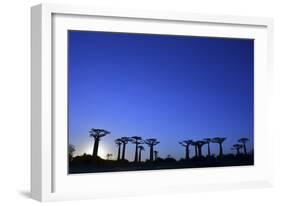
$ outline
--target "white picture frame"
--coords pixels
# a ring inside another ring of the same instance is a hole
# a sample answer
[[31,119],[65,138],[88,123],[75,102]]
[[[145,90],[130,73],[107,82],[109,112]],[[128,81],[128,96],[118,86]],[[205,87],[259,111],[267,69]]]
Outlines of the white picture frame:
[[[31,40],[32,58],[31,62],[32,84],[31,88],[32,98],[31,103],[32,112],[31,117],[32,121],[31,138],[31,197],[37,200],[44,201],[91,198],[143,194],[200,191],[219,189],[229,189],[251,187],[263,187],[272,186],[273,182],[273,135],[267,130],[270,119],[268,114],[273,73],[273,53],[273,20],[268,18],[244,17],[165,12],[138,11],[115,9],[49,4],[43,4],[32,7],[31,12]],[[67,65],[66,56],[67,44],[66,33],[67,29],[114,31],[127,31],[139,33],[174,34],[181,34],[202,36],[255,38],[255,116],[254,120],[255,124],[254,130],[255,134],[255,165],[240,167],[166,170],[156,171],[142,171],[71,175],[67,175],[67,138],[66,134],[67,122],[66,110],[67,98]],[[266,143],[261,144],[262,138],[266,138]],[[153,181],[153,185],[148,182]]]

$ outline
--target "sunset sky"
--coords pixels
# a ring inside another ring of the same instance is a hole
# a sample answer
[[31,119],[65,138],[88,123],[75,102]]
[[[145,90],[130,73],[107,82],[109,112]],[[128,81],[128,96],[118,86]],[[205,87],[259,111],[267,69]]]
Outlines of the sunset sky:
[[[177,159],[184,157],[184,149],[178,142],[187,139],[199,140],[200,139],[220,136],[228,138],[224,143],[224,153],[235,152],[229,149],[242,137],[247,137],[251,139],[247,146],[249,152],[253,147],[253,108],[254,90],[253,86],[254,64],[254,40],[245,39],[216,38],[139,34],[74,31],[69,31],[69,52],[68,56],[69,76],[68,84],[69,102],[69,142],[75,146],[76,150],[75,155],[86,153],[92,154],[92,150],[94,141],[89,137],[89,129],[94,128],[101,128],[112,132],[101,140],[98,155],[104,158],[107,153],[112,153],[115,160],[117,153],[117,149],[114,140],[123,136],[140,136],[144,138],[157,138],[161,143],[154,148],[160,152],[158,156],[166,158],[168,154]],[[129,143],[127,147],[126,159],[133,160],[135,147]],[[211,152],[218,155],[218,144],[211,144]],[[147,159],[149,151],[146,145],[142,158]],[[207,147],[203,145],[203,155],[205,155]],[[191,146],[191,157],[194,153],[194,148]]]

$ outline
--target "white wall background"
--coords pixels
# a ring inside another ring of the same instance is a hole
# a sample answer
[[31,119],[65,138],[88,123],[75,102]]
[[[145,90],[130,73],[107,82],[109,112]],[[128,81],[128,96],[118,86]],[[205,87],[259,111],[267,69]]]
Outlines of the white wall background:
[[[30,6],[47,1],[25,0],[7,0],[0,3],[0,93],[1,94],[0,105],[0,205],[35,205],[39,203],[29,198],[30,146],[30,49]],[[73,205],[81,204],[86,205],[140,205],[214,205],[218,206],[221,205],[280,205],[281,201],[280,197],[281,191],[280,177],[281,171],[280,164],[281,132],[280,134],[281,123],[280,119],[281,115],[281,71],[280,67],[281,49],[281,14],[280,10],[281,6],[278,0],[228,0],[198,0],[194,1],[184,0],[93,0],[55,0],[46,2],[61,3],[66,3],[88,5],[97,5],[113,7],[119,7],[165,11],[176,11],[197,13],[239,15],[248,16],[262,16],[275,18],[275,29],[274,33],[275,37],[275,84],[274,111],[272,117],[274,120],[271,126],[272,130],[276,135],[275,144],[275,163],[276,187],[269,189],[248,189],[232,191],[219,191],[195,193],[172,195],[163,195],[121,198],[77,201],[69,202],[47,203],[48,204]]]

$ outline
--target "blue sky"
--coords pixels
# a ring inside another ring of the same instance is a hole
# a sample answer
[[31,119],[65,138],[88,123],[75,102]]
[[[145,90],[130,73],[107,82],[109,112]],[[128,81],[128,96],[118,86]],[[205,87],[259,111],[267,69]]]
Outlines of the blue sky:
[[[132,136],[137,135],[146,138],[157,138],[161,143],[155,147],[161,157],[172,156],[178,159],[184,156],[184,148],[177,143],[182,140],[189,139],[198,140],[203,138],[221,136],[227,137],[224,146],[224,153],[234,152],[229,149],[241,137],[247,137],[251,139],[247,146],[249,151],[253,146],[253,104],[254,40],[246,39],[215,38],[199,37],[137,34],[76,31],[69,31],[69,54],[68,58],[69,72],[69,142],[76,146],[76,155],[92,152],[93,140],[89,138],[88,131],[92,128],[102,128],[108,130],[112,133],[100,141],[99,155],[104,158],[107,153],[112,153],[116,159],[117,148],[114,144],[114,139],[124,136]],[[134,145],[128,144],[126,157],[132,161],[134,153]],[[212,153],[218,154],[218,145],[212,144]],[[148,158],[148,147],[142,157]],[[203,155],[207,148],[203,145]],[[193,155],[193,147],[190,154]]]

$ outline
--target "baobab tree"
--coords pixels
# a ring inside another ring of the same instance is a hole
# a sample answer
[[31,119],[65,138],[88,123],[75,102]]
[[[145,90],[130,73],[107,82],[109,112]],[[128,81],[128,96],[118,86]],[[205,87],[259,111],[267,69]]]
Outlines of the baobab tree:
[[223,148],[222,144],[226,139],[226,137],[214,137],[216,138],[212,138],[211,142],[214,143],[220,144],[219,145],[219,156],[222,157],[223,155]]
[[110,134],[110,132],[106,130],[102,129],[96,129],[92,128],[89,132],[89,136],[94,139],[93,156],[92,154],[93,159],[97,159],[98,153],[99,141],[100,143],[101,138],[107,135],[108,134]]
[[198,151],[198,155],[201,159],[202,155],[202,146],[206,144],[206,142],[201,140],[195,142],[197,146]]
[[120,138],[120,140],[121,141],[123,145],[122,154],[122,160],[125,160],[125,152],[127,143],[131,140],[129,137],[124,137]]
[[192,143],[194,141],[190,140],[185,140],[181,142],[178,143],[182,146],[185,147],[185,159],[188,160],[190,159],[189,152],[189,147]]
[[160,143],[156,138],[149,138],[151,139],[147,139],[143,142],[146,144],[150,147],[150,161],[154,161],[153,160],[154,146]]
[[158,158],[158,154],[159,152],[155,150],[154,153],[155,162]]
[[244,153],[246,156],[247,152],[246,147],[246,142],[250,141],[249,140],[248,138],[241,138],[237,141],[243,144]]
[[117,145],[118,149],[117,161],[121,160],[120,159],[121,152],[121,148],[122,142],[120,138],[119,138],[115,140],[115,144]]
[[209,159],[211,155],[210,146],[211,138],[206,138],[204,139],[203,139],[206,143],[208,147],[208,157]]
[[133,136],[132,138],[131,136],[131,142],[136,145],[135,150],[135,156],[134,161],[137,162],[138,160],[138,146],[141,144],[143,144],[142,137],[137,136]]
[[142,151],[144,151],[145,150],[143,146],[141,145],[139,145],[138,148],[139,153],[138,158],[139,158],[138,161],[141,162],[141,157]]
[[233,150],[236,150],[238,156],[240,153],[240,149],[244,146],[240,144],[234,144],[232,147]]
[[198,152],[197,147],[197,143],[193,141],[192,140],[191,145],[194,146],[195,151],[195,155],[196,159],[198,157],[198,153],[197,150]]

